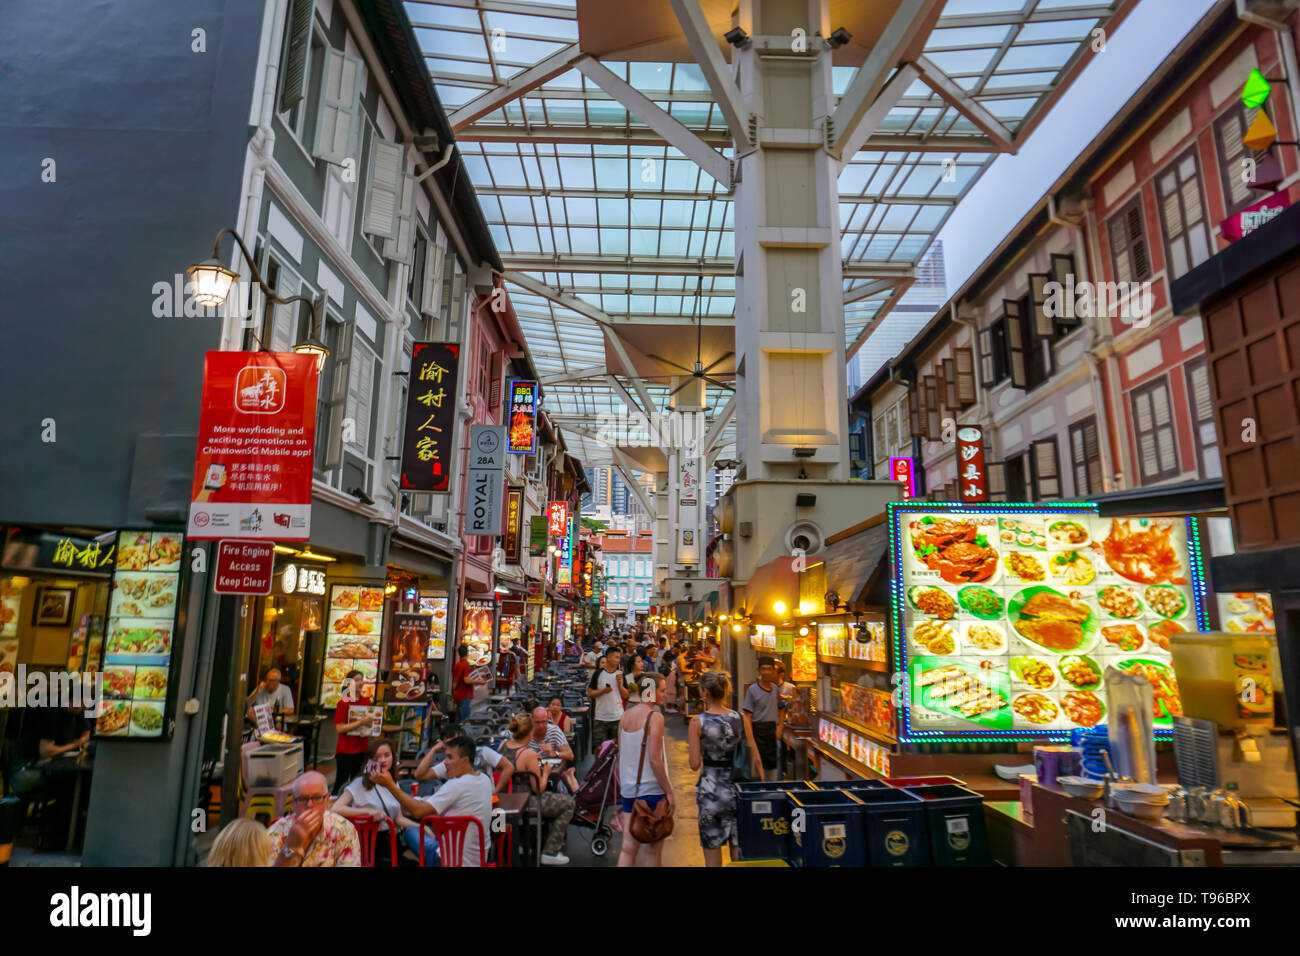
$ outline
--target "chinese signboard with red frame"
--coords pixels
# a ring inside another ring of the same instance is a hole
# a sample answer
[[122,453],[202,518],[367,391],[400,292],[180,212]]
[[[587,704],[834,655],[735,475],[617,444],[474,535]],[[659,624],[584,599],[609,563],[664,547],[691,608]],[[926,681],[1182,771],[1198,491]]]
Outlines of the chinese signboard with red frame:
[[187,535],[193,539],[254,538],[294,541],[309,541],[319,362],[314,355],[292,353],[206,352],[198,442]]
[[966,502],[981,502],[987,500],[987,474],[984,461],[982,428],[976,426],[963,426],[957,429],[958,448],[957,475],[959,486],[959,500]]
[[508,399],[506,424],[508,429],[508,439],[507,452],[515,454],[533,454],[536,450],[536,421],[538,394],[538,385],[537,381],[510,379],[507,394]]
[[438,493],[450,492],[451,459],[454,430],[460,345],[454,343],[418,342],[413,345],[409,379],[399,487],[403,490]]
[[915,496],[914,465],[913,460],[909,457],[891,457],[889,460],[890,480],[904,482],[905,486],[904,498],[909,499]]
[[568,526],[568,502],[560,500],[561,501],[551,501],[548,508],[549,530],[550,536],[556,537],[567,534]]

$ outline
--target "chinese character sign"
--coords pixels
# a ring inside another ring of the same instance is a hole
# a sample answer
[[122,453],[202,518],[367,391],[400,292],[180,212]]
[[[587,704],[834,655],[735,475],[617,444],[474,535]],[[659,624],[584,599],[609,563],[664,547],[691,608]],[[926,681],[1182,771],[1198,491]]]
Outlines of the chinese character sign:
[[401,461],[400,486],[402,490],[441,493],[449,492],[457,390],[460,346],[454,343],[418,342],[413,345],[408,384],[407,403]]
[[309,539],[319,364],[315,356],[292,353],[210,352],[206,353],[198,445],[189,516],[189,536],[196,539],[265,538],[285,541]]
[[891,457],[889,461],[890,471],[890,480],[902,482],[905,484],[904,499],[909,499],[915,496],[914,469],[913,459],[909,457]]
[[513,487],[508,491],[506,511],[504,540],[503,544],[506,563],[515,565],[520,564],[522,529],[523,489]]
[[551,501],[548,508],[549,526],[549,535],[555,537],[566,534],[568,525],[568,503],[564,501]]
[[962,502],[981,502],[987,500],[987,475],[984,461],[982,429],[976,426],[963,426],[957,430],[958,445],[957,476],[959,484],[959,497]]
[[508,429],[508,452],[516,454],[530,454],[536,451],[536,421],[538,386],[536,381],[511,379],[508,383],[507,425]]
[[557,568],[557,584],[566,590],[572,587],[572,573],[573,561],[572,534],[573,520],[570,516],[566,521],[566,525],[559,545],[560,549]]

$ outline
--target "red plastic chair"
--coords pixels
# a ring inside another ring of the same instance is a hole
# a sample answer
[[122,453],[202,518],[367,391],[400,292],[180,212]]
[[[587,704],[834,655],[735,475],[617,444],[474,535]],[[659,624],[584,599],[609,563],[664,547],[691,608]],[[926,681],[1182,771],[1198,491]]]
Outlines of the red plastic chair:
[[425,867],[425,831],[427,827],[438,839],[442,867],[462,867],[466,833],[472,824],[476,829],[479,839],[480,867],[491,867],[486,858],[486,843],[481,822],[477,818],[468,816],[444,816],[430,815],[420,820],[419,862],[421,867]]
[[[495,851],[495,866],[504,868],[513,866],[513,828],[506,826],[502,832],[493,834],[493,844]],[[492,772],[494,791],[502,775],[500,771]],[[513,793],[513,778],[507,785],[507,793]]]
[[[376,846],[381,821],[371,818],[367,820],[350,819],[358,835],[360,847],[362,867],[374,867]],[[383,817],[388,824],[387,829],[390,846],[390,865],[396,868],[399,864],[399,857],[396,825],[389,817]]]

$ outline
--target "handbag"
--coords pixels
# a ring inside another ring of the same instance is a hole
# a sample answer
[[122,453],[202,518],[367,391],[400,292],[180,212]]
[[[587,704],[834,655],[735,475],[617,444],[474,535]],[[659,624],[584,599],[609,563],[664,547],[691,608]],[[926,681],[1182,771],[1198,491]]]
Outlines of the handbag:
[[17,768],[13,772],[9,782],[11,790],[15,795],[23,797],[41,790],[45,782],[45,770],[37,764],[28,764]]
[[[662,841],[673,832],[674,820],[667,798],[661,799],[655,807],[651,808],[648,803],[638,797],[633,804],[629,829],[631,834],[639,843],[650,844]],[[641,783],[649,734],[648,729],[649,717],[643,729],[643,739],[641,747],[636,786],[638,791]]]

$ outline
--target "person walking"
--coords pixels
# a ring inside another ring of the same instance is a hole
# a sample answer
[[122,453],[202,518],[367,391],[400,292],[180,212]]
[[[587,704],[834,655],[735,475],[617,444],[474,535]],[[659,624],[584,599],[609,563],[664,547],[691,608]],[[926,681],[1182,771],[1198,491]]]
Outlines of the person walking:
[[458,723],[463,723],[471,714],[475,686],[486,683],[486,678],[470,676],[473,669],[468,659],[470,650],[467,645],[462,643],[458,648],[458,659],[453,669],[452,678],[453,689],[452,694],[455,707],[455,718]]
[[594,703],[592,739],[592,754],[598,754],[601,746],[606,740],[617,738],[627,693],[619,670],[621,653],[617,645],[611,645],[601,660],[601,666],[593,672],[589,685],[588,696]]
[[638,692],[620,721],[619,730],[619,781],[622,800],[622,844],[618,864],[621,868],[635,866],[640,849],[645,848],[645,866],[661,867],[664,840],[643,845],[632,835],[631,828],[634,804],[641,800],[652,810],[666,800],[669,815],[675,813],[675,799],[666,764],[665,718],[654,705],[663,683],[663,676],[653,672],[639,677]]
[[[688,732],[690,769],[701,771],[696,786],[699,835],[706,866],[717,867],[722,865],[721,846],[730,843],[733,858],[738,837],[733,772],[737,747],[748,747],[743,720],[737,712],[724,706],[730,691],[730,678],[724,671],[708,671],[701,676],[700,687],[706,709],[691,719]],[[759,756],[751,750],[751,761]]]
[[515,793],[530,793],[524,811],[533,815],[539,812],[543,822],[543,843],[540,863],[545,866],[567,865],[571,860],[562,852],[566,844],[568,826],[573,814],[574,800],[570,795],[545,790],[552,771],[552,764],[541,762],[537,753],[529,747],[534,731],[533,718],[527,714],[518,714],[509,723],[511,737],[501,744],[500,753],[514,768]]
[[747,741],[751,755],[751,772],[755,780],[775,781],[778,775],[777,742],[780,736],[783,714],[776,678],[775,659],[767,654],[758,658],[759,679],[747,689],[742,707]]

